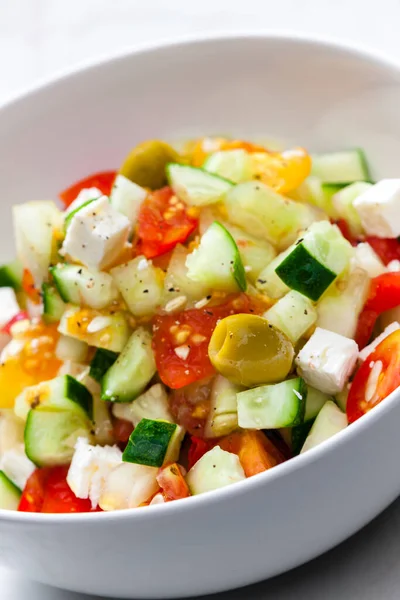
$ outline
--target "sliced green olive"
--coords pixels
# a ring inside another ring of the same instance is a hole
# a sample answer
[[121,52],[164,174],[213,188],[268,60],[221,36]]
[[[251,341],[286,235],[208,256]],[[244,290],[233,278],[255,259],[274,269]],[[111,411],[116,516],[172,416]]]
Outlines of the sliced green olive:
[[179,156],[175,150],[165,142],[158,140],[151,140],[143,142],[135,147],[128,155],[120,168],[119,173],[140,186],[149,188],[154,190],[162,187],[167,184],[165,168],[169,162],[179,162]]
[[290,371],[294,355],[293,346],[285,334],[273,326],[265,319],[259,316],[250,314],[239,314],[229,316],[219,321],[211,337],[208,350],[210,360],[217,371],[234,383],[248,387],[283,381]]

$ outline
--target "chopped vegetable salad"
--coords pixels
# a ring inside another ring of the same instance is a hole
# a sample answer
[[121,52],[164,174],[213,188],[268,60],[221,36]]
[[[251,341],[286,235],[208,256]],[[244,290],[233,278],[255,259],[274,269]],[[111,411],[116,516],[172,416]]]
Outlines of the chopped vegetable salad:
[[297,455],[306,452],[347,427],[387,397],[400,383],[400,179],[372,180],[364,153],[359,149],[312,155],[302,148],[274,151],[252,142],[213,137],[193,140],[178,151],[161,140],[142,142],[131,151],[119,170],[94,174],[59,193],[61,202],[33,201],[12,207],[17,260],[0,267],[0,509],[47,513],[107,511],[161,504],[221,488],[264,472]]

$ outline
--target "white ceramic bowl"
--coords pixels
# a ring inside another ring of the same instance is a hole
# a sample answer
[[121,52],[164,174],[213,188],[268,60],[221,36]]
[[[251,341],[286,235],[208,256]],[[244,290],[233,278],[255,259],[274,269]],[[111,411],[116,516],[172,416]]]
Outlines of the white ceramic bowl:
[[[290,37],[256,35],[223,37],[171,44],[134,52],[63,77],[7,105],[0,112],[0,250],[3,256],[13,254],[9,209],[13,203],[56,196],[57,191],[90,172],[117,166],[128,149],[140,140],[155,137],[175,138],[187,135],[222,132],[279,137],[317,149],[332,149],[358,145],[365,148],[377,175],[400,175],[400,76],[398,67],[359,51],[326,43]],[[395,499],[400,492],[399,454],[400,394],[396,394],[348,429],[321,446],[270,471],[220,491],[162,506],[104,514],[80,515],[33,515],[0,511],[0,561],[34,579],[63,588],[121,598],[179,597],[222,591],[270,577],[310,560],[356,532]]]

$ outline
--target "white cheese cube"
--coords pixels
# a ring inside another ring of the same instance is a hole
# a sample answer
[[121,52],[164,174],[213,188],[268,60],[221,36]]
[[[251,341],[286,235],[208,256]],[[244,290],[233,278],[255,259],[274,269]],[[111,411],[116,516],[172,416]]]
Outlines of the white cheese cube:
[[351,374],[355,366],[358,355],[358,347],[355,341],[333,332],[317,327],[314,333],[299,353],[295,361],[297,365],[299,373],[308,384],[325,393],[333,395],[339,393],[343,388]]
[[24,429],[25,423],[15,415],[13,410],[9,409],[0,410],[0,461],[5,453],[23,444],[24,438]]
[[25,487],[27,480],[37,467],[28,459],[25,453],[24,444],[22,443],[4,453],[0,462],[0,469],[3,470],[6,475],[15,485],[21,489]]
[[382,341],[392,333],[400,328],[400,324],[396,321],[388,325],[382,333],[378,336],[367,346],[363,350],[359,352],[359,358],[362,362],[369,356]]
[[128,237],[130,226],[129,219],[113,208],[105,195],[102,197],[79,210],[71,219],[62,248],[62,253],[92,269],[103,269],[111,265],[123,249]]
[[0,328],[2,328],[14,317],[20,312],[20,308],[13,288],[9,287],[0,287]]
[[65,216],[69,214],[87,202],[91,200],[97,199],[103,195],[101,191],[95,187],[90,188],[85,188],[81,190],[75,199],[67,208],[64,212]]
[[76,496],[83,499],[89,498],[94,509],[97,505],[106,485],[106,481],[113,469],[122,463],[122,452],[115,446],[93,446],[89,444],[86,438],[78,438],[75,448],[75,452],[67,476],[67,483]]
[[141,204],[145,199],[147,195],[147,191],[143,188],[122,175],[117,175],[110,196],[110,201],[113,207],[128,218],[132,226],[135,225]]
[[358,266],[365,270],[370,277],[375,277],[387,271],[385,266],[377,254],[369,244],[364,242],[357,245],[354,251],[354,263]]
[[158,472],[158,468],[137,464],[123,463],[112,471],[108,477],[104,491],[100,498],[99,503],[100,508],[105,511],[116,510],[128,508],[134,508],[145,502],[158,491],[159,487],[156,478]]
[[355,199],[353,205],[361,219],[362,225],[367,235],[371,235],[383,238],[397,238],[400,234],[400,179],[383,179],[367,190]]

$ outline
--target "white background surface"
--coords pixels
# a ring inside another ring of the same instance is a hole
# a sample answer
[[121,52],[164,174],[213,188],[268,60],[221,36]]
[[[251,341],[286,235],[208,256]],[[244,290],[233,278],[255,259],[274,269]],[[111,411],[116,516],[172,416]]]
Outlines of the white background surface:
[[[397,23],[400,17],[400,0],[334,0],[176,0],[0,0],[0,102],[42,79],[60,71],[143,42],[197,32],[232,30],[289,29],[306,33],[323,35],[361,44],[400,59],[400,42]],[[306,599],[311,600],[392,600],[400,598],[400,500],[362,532],[340,547],[306,566],[269,582],[243,590],[218,596],[218,600],[260,599],[269,597],[278,600]],[[81,596],[31,583],[0,568],[0,600],[82,600]],[[346,498],[333,518],[340,519],[340,511],[346,509]]]

